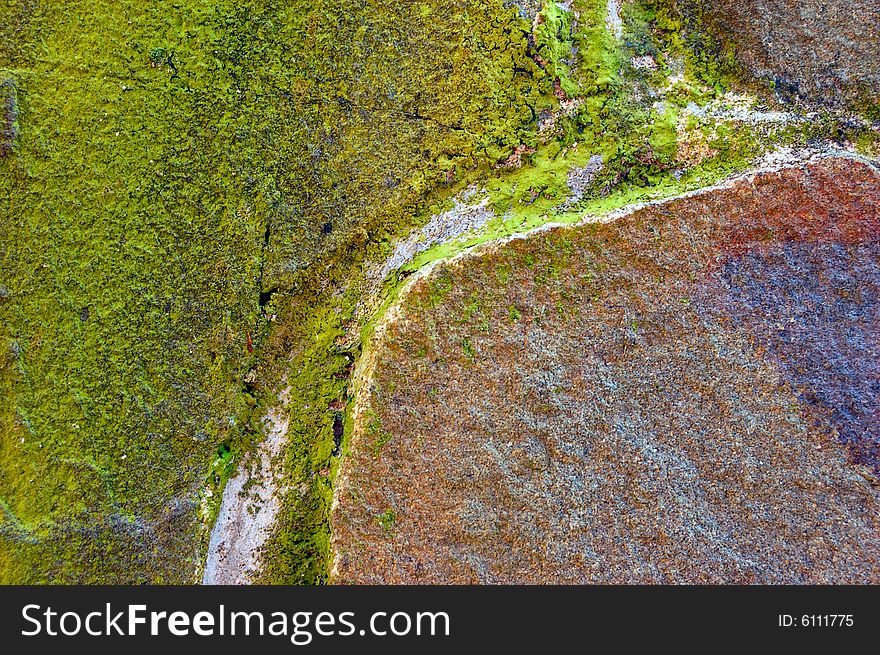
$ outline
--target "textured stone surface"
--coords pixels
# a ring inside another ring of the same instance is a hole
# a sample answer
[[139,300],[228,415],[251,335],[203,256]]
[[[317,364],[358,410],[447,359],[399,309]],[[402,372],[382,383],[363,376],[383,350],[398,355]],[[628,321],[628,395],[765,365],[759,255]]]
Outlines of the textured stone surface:
[[396,270],[409,261],[417,254],[437,244],[453,240],[482,227],[495,216],[493,212],[488,206],[488,197],[480,197],[479,190],[475,187],[470,187],[453,199],[453,207],[449,210],[432,216],[428,223],[396,246],[394,252],[378,271],[378,278],[383,279],[392,271]]
[[[877,133],[865,122],[800,110],[768,111],[720,81],[715,49],[696,61],[678,49],[678,22],[654,10],[658,0],[440,0],[313,3],[257,0],[181,0],[172,6],[128,0],[1,0],[0,5],[0,398],[0,583],[177,583],[198,581],[207,555],[206,581],[320,583],[327,579],[330,548],[329,514],[340,456],[350,441],[351,372],[359,370],[362,342],[409,274],[468,245],[592,211],[682,192],[747,169],[761,152],[834,141],[876,157]],[[809,319],[784,342],[772,341],[781,376],[810,388],[813,411],[826,413],[854,461],[869,467],[876,450],[862,436],[873,415],[864,401],[872,374],[871,306],[835,297],[838,281],[808,291],[844,327],[811,352]],[[788,294],[789,262],[810,264],[807,278],[828,272],[795,248],[742,262]],[[732,319],[761,335],[764,289],[740,286]],[[450,316],[437,303],[443,325],[476,320],[499,286],[489,283]],[[449,346],[476,364],[483,332],[453,335]],[[529,303],[492,309],[512,325],[534,313]],[[562,315],[578,305],[561,296],[538,306]],[[393,531],[397,518],[390,504],[375,511],[384,530]],[[537,357],[523,379],[539,379],[545,360]],[[289,383],[290,400],[280,409],[274,396]],[[466,187],[480,190],[471,200],[451,200]],[[391,433],[379,424],[371,435],[375,445]],[[822,251],[837,269],[846,258]],[[741,270],[730,264],[724,271],[734,281]],[[272,424],[265,445],[261,416]]]
[[880,88],[880,0],[711,0],[680,0],[677,4],[688,10],[698,6],[705,20],[722,42],[734,47],[738,61],[758,77],[775,82],[782,91],[837,104],[843,99],[870,98],[877,101]]
[[[277,470],[273,464],[283,452],[290,420],[279,407],[270,411],[266,419],[266,438],[224,487],[222,506],[211,533],[202,584],[226,585],[251,583],[258,568],[259,557],[277,519],[281,503],[279,490],[282,486]],[[282,402],[286,402],[287,391],[282,397]]]
[[821,582],[879,582],[880,548],[877,429],[880,314],[880,226],[878,174],[874,167],[846,159],[828,159],[740,179],[730,186],[647,207],[606,223],[543,232],[441,266],[414,284],[372,351],[373,369],[360,395],[352,448],[342,473],[333,520],[336,581],[344,583]]

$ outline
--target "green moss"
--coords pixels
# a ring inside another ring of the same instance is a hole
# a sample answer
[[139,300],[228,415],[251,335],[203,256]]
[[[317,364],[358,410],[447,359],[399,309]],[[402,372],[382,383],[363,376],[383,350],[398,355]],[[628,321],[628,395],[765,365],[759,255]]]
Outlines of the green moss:
[[372,440],[372,451],[374,456],[378,457],[382,449],[392,436],[388,431],[383,429],[381,421],[377,416],[373,415],[368,421],[366,427],[367,434]]
[[[0,159],[2,267],[11,295],[2,310],[2,344],[17,343],[15,358],[0,374],[8,402],[3,409],[0,491],[14,515],[31,528],[33,539],[2,542],[3,581],[95,581],[188,580],[197,570],[198,539],[193,538],[197,493],[218,443],[239,438],[248,412],[236,380],[248,367],[247,334],[261,330],[254,285],[261,246],[261,219],[233,174],[235,165],[227,147],[234,135],[218,118],[233,98],[220,60],[226,54],[211,31],[226,8],[196,1],[171,13],[134,3],[76,2],[31,13],[22,5],[31,34],[41,34],[39,44],[14,44],[1,55],[17,70],[18,134],[14,155]],[[176,71],[151,65],[146,46],[158,36],[174,46]],[[91,557],[83,540],[118,556]],[[176,557],[143,558],[142,553],[160,547]],[[243,158],[256,155],[257,143],[248,143],[236,153]],[[177,521],[181,537],[164,525]],[[55,549],[64,540],[64,558]]]
[[734,44],[715,31],[704,16],[704,7],[701,0],[645,0],[644,5],[644,16],[652,22],[663,49],[685,58],[688,75],[718,92],[723,92],[743,78],[743,73],[736,60]]
[[462,350],[466,358],[472,362],[476,361],[476,352],[472,343],[469,337],[462,337],[461,344]]
[[393,530],[397,517],[393,509],[390,508],[377,516],[377,520],[379,524],[385,532],[390,534]]
[[[289,420],[283,469],[284,486],[290,490],[284,497],[276,531],[268,543],[260,583],[319,584],[326,578],[329,553],[329,535],[328,516],[332,492],[331,480],[336,464],[333,426],[339,403],[349,403],[348,377],[353,356],[339,345],[343,312],[338,311],[347,299],[339,298],[320,309],[321,296],[307,288],[294,295],[278,317],[286,322],[273,341],[267,342],[263,354],[265,365],[263,383],[269,386],[288,385],[290,401],[286,405]],[[351,433],[350,416],[345,418],[344,429],[346,437]],[[281,364],[272,362],[283,352],[288,353]]]
[[556,84],[557,80],[562,92],[569,96],[574,96],[578,94],[580,88],[572,78],[571,66],[567,63],[571,58],[574,45],[573,14],[570,10],[563,9],[558,3],[552,2],[546,4],[538,16],[533,34],[536,56],[545,63],[545,69]]
[[678,113],[674,104],[670,103],[663,112],[656,119],[648,137],[648,142],[660,166],[672,163],[677,153],[677,129]]
[[880,133],[873,130],[866,129],[859,130],[855,137],[854,142],[858,152],[863,155],[872,158],[876,158],[880,157]]

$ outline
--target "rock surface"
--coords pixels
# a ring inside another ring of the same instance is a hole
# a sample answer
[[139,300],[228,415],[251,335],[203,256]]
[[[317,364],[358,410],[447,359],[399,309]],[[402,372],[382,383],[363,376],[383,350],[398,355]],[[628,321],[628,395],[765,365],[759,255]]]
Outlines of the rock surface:
[[838,105],[842,100],[869,99],[876,103],[880,97],[880,61],[877,54],[880,49],[880,0],[862,0],[855,2],[843,0],[750,0],[678,0],[675,4],[685,12],[698,12],[717,38],[725,45],[733,48],[738,61],[757,77],[774,82],[781,91]]
[[289,421],[282,408],[274,408],[266,417],[266,437],[252,457],[242,465],[224,487],[221,508],[211,534],[202,583],[215,585],[250,584],[258,569],[260,553],[274,527],[281,505],[280,479],[274,462],[284,450]]
[[390,273],[398,269],[418,254],[437,244],[449,242],[482,227],[494,217],[493,211],[487,207],[489,198],[475,198],[480,192],[473,186],[452,200],[454,205],[450,210],[432,216],[426,225],[416,231],[404,241],[398,244],[389,258],[378,271],[378,279],[383,279]]
[[355,435],[340,477],[333,517],[334,581],[341,583],[803,583],[880,582],[880,522],[878,480],[878,390],[880,386],[880,176],[873,166],[846,158],[832,158],[746,176],[726,185],[630,212],[611,221],[545,231],[442,264],[412,285],[379,333],[357,404]]
[[[364,343],[403,284],[423,266],[477,244],[544,225],[674,195],[752,168],[768,152],[832,144],[878,158],[879,134],[875,107],[859,104],[850,114],[798,103],[775,105],[716,59],[724,49],[710,47],[693,58],[684,47],[690,26],[659,10],[675,0],[422,0],[330,3],[180,0],[171,11],[159,2],[9,0],[0,9],[0,583],[191,583],[196,581],[308,584],[327,581],[336,475],[350,441],[353,375],[363,364]],[[840,301],[847,252],[793,245],[765,257],[730,261],[723,271],[732,281],[746,274],[766,285],[740,285],[730,292],[729,318],[766,340],[778,371],[827,417],[852,461],[870,472],[877,451],[868,433],[877,389],[870,306]],[[480,362],[492,325],[508,326],[528,355],[515,372],[528,390],[545,377],[547,368],[574,371],[562,350],[530,350],[539,320],[583,311],[583,287],[574,285],[563,296],[526,294],[554,279],[577,280],[582,271],[561,264],[535,272],[514,265],[459,297],[459,290],[439,285],[429,298],[437,319],[427,325],[452,339],[434,366],[441,370],[453,352],[469,366],[448,392],[472,394],[465,383],[490,384],[507,360]],[[758,56],[766,48],[768,74],[785,91],[801,76],[823,75],[861,99],[860,84],[872,84],[872,33],[852,24],[876,4],[855,4],[854,17],[794,11],[790,3],[748,3],[784,12],[759,18],[740,11],[722,17],[772,30],[738,42]],[[827,70],[808,57],[779,55],[778,32],[794,54],[815,36],[817,48],[842,38],[849,49]],[[800,315],[781,341],[771,325],[789,325],[769,297],[797,293],[827,312]],[[534,412],[531,395],[497,399],[480,385],[472,396],[495,411],[509,402],[511,420],[526,421]],[[394,440],[393,420],[360,414],[361,430],[369,430],[370,448],[382,453]],[[396,504],[380,504],[365,523],[393,535],[408,518]],[[525,292],[500,280],[514,271],[524,280]],[[401,372],[423,364],[421,345]],[[634,259],[656,244],[634,241]],[[711,22],[709,2],[691,3]],[[275,392],[289,388],[281,415]],[[433,396],[410,411],[433,411]],[[469,369],[488,365],[484,379]]]

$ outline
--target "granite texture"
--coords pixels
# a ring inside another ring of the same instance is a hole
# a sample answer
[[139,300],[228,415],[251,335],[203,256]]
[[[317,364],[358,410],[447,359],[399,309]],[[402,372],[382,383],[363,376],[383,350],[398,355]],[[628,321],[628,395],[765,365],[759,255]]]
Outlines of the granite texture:
[[880,581],[880,531],[877,422],[880,319],[880,189],[876,168],[848,158],[830,158],[747,176],[728,185],[633,211],[612,221],[543,231],[442,264],[412,285],[378,338],[358,402],[354,440],[342,473],[333,518],[335,582],[348,583],[874,583]]

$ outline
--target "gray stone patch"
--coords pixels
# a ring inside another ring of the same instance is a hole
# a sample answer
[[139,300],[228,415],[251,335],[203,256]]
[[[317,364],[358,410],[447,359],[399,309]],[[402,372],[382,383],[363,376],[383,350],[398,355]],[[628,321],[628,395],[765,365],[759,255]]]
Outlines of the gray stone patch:
[[488,207],[489,201],[488,195],[475,204],[469,202],[478,192],[475,187],[470,187],[453,199],[454,207],[443,213],[432,216],[428,223],[412,234],[404,241],[398,244],[390,257],[378,271],[377,277],[381,279],[410,261],[418,254],[427,250],[435,245],[458,239],[483,227],[495,216],[494,211]]
[[562,209],[567,209],[576,204],[582,200],[587,191],[591,188],[597,175],[604,167],[603,159],[602,155],[591,155],[587,165],[580,167],[573,167],[568,171],[567,183],[571,193],[570,198],[563,204]]
[[609,32],[617,39],[622,39],[623,35],[623,22],[620,13],[620,0],[607,0],[606,25]]
[[542,2],[539,0],[506,0],[504,4],[504,8],[512,7],[516,7],[521,17],[530,21],[534,19],[537,14],[542,10]]
[[[282,408],[269,410],[265,420],[268,429],[266,438],[254,454],[243,462],[224,488],[220,511],[210,537],[208,554],[202,579],[204,585],[241,585],[250,584],[259,570],[261,550],[271,534],[281,507],[280,475],[273,466],[273,461],[281,454],[287,439],[288,419]],[[251,477],[252,463],[257,473]],[[288,389],[282,396],[282,402],[289,391]]]

